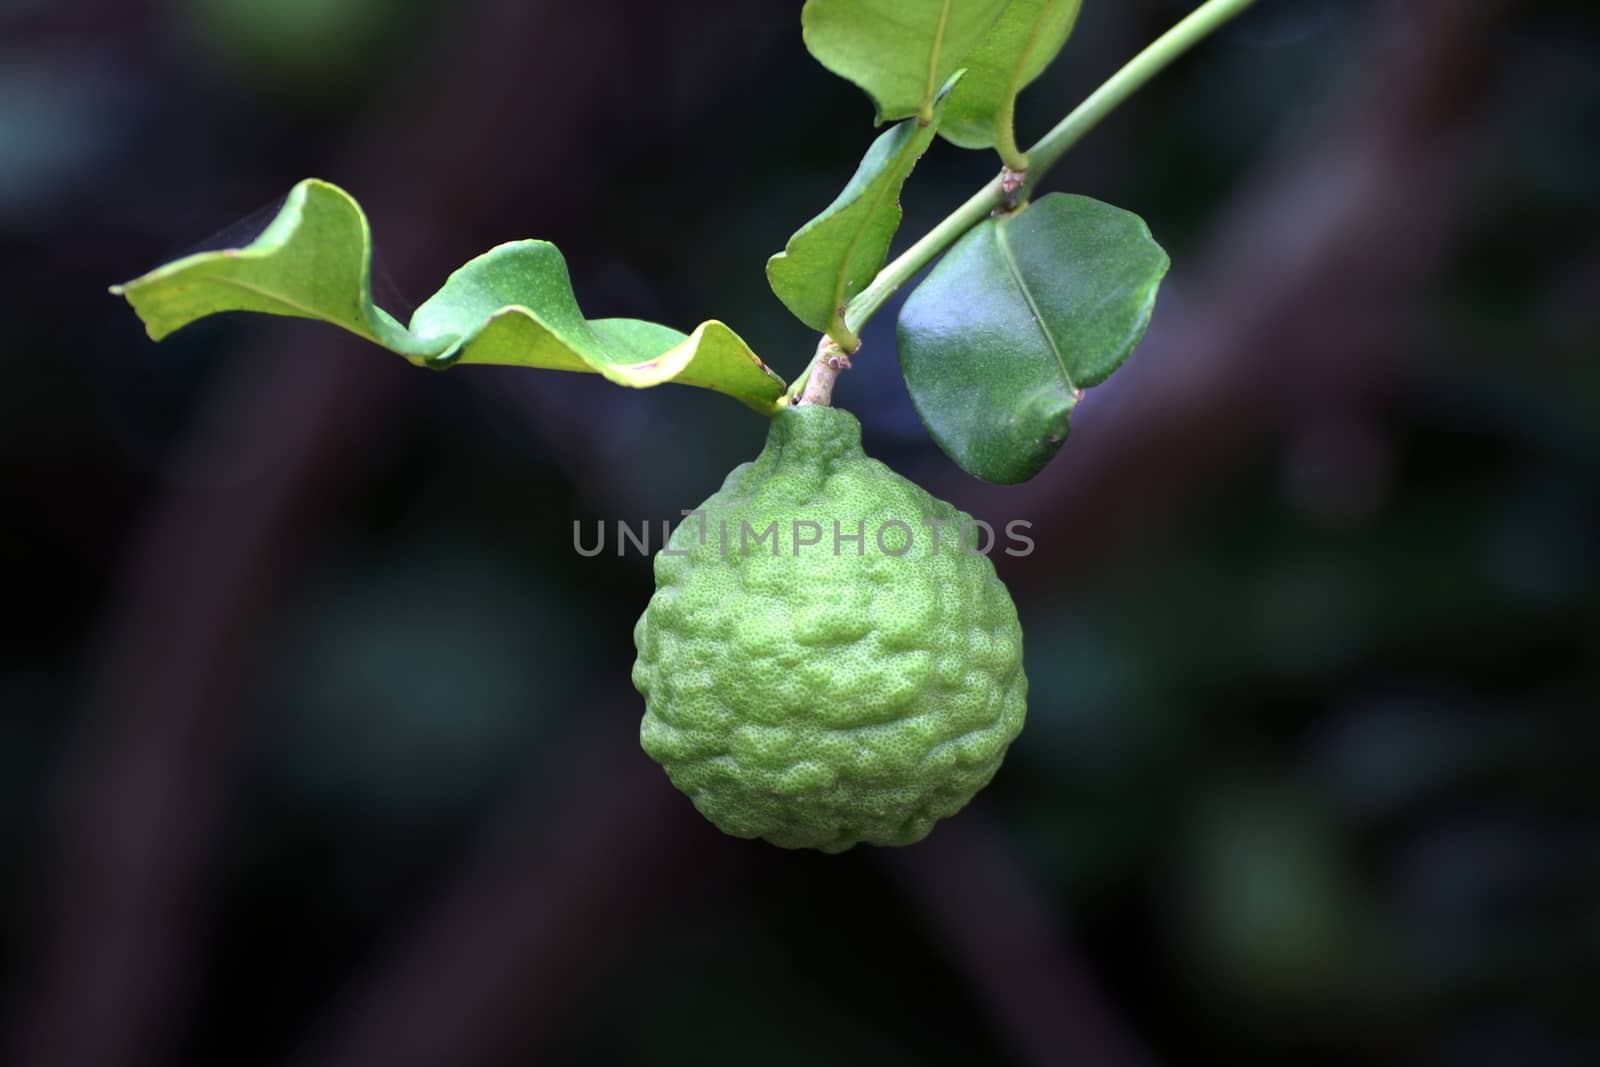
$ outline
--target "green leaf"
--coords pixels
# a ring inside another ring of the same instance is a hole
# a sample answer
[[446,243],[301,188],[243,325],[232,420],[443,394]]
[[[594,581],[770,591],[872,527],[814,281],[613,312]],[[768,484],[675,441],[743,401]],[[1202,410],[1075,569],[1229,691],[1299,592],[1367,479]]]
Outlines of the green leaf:
[[642,389],[667,382],[705,387],[731,395],[756,410],[770,414],[785,385],[728,326],[716,321],[703,323],[690,335],[660,324],[631,319],[584,320],[572,291],[565,261],[556,247],[545,241],[527,240],[504,244],[466,263],[451,276],[442,289],[418,308],[411,321],[411,332],[422,340],[444,345],[430,361],[433,365],[488,364],[571,371],[593,371],[620,385]]
[[984,38],[1007,7],[1008,0],[807,0],[802,12],[803,36],[808,49],[824,67],[864,89],[875,102],[878,123],[914,116],[929,123],[939,90]]
[[337,325],[406,357],[419,366],[443,367],[459,363],[495,364],[597,373],[618,384],[639,388],[672,382],[724,392],[762,413],[774,412],[786,386],[733,331],[718,321],[705,322],[687,335],[663,325],[626,319],[587,321],[578,306],[562,254],[549,242],[529,240],[503,244],[461,266],[415,313],[407,329],[372,302],[370,283],[371,239],[365,215],[349,194],[326,182],[307,179],[293,188],[278,216],[250,246],[191,255],[111,290],[127,298],[156,341],[206,314],[242,310],[316,319]]
[[1012,117],[1016,96],[1045,70],[1059,52],[1075,27],[1082,0],[1012,0],[989,34],[965,62],[967,76],[948,100],[940,133],[946,140],[965,148],[983,148],[1012,142]]
[[965,470],[989,482],[1016,483],[1037,475],[1066,439],[1070,414],[1082,390],[1105,380],[1129,355],[1145,334],[1168,259],[1139,216],[1086,197],[1052,194],[1011,215],[984,221],[959,240],[904,303],[898,329],[900,363],[916,410],[937,444]]
[[937,102],[932,124],[909,119],[892,127],[875,139],[852,178],[834,201],[790,238],[783,251],[770,258],[765,269],[772,290],[797,318],[811,328],[829,334],[849,351],[856,347],[856,340],[842,319],[844,306],[877,275],[884,263],[902,217],[899,195],[906,179],[934,137],[944,96],[961,77],[960,71],[948,81]]
[[426,358],[432,350],[412,337],[393,318],[372,303],[370,281],[371,244],[367,222],[357,203],[335,185],[308,179],[294,186],[277,216],[247,247],[198,253],[169,263],[131,282],[111,288],[112,293],[124,296],[146,325],[150,338],[159,341],[190,322],[216,312],[240,310],[324,320],[413,359]]

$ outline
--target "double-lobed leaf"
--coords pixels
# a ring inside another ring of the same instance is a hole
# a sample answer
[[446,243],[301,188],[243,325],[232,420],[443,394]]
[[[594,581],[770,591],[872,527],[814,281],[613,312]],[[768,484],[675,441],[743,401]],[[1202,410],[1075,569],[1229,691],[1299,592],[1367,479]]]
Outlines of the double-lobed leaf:
[[1016,96],[1048,67],[1074,30],[1082,0],[1011,0],[987,36],[962,63],[968,73],[946,102],[940,132],[945,139],[963,148],[979,149],[1010,141],[1012,118]]
[[827,333],[847,348],[855,347],[843,317],[845,304],[871,282],[885,262],[894,235],[903,219],[899,196],[904,183],[935,135],[945,98],[961,78],[959,72],[948,81],[935,102],[933,121],[926,124],[912,118],[899,123],[876,137],[852,178],[832,203],[790,237],[783,251],[770,258],[765,271],[773,292],[800,321],[815,330]]
[[990,482],[1015,483],[1033,477],[1053,456],[1067,436],[1070,415],[1082,390],[1105,380],[1132,352],[1146,331],[1169,260],[1139,216],[1089,198],[1053,193],[1014,213],[982,222],[959,240],[904,303],[898,325],[899,359],[915,408],[937,445],[967,472]]
[[861,87],[873,99],[879,123],[915,116],[929,123],[940,88],[980,44],[1006,10],[1009,0],[808,0],[802,10],[803,38],[810,53],[827,69]]
[[126,297],[157,341],[196,319],[219,312],[241,310],[315,319],[337,325],[401,355],[420,366],[444,367],[461,362],[598,373],[618,384],[639,388],[674,382],[720,391],[763,413],[773,412],[786,386],[727,325],[709,320],[688,334],[658,324],[628,319],[585,320],[574,296],[564,258],[554,245],[534,239],[497,246],[458,269],[440,290],[418,308],[407,328],[373,303],[370,284],[371,238],[366,218],[353,198],[331,183],[310,179],[295,185],[274,221],[248,247],[193,254],[111,290]]

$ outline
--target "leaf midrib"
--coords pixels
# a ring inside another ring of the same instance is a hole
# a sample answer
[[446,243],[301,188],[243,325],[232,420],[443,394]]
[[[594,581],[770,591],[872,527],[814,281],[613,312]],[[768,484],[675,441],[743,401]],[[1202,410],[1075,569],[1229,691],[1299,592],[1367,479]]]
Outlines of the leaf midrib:
[[917,142],[916,131],[913,135],[893,158],[895,166],[886,168],[872,184],[878,186],[861,225],[855,228],[847,245],[835,282],[832,301],[828,313],[830,323],[843,324],[841,308],[844,303],[844,292],[850,280],[852,260],[874,217],[883,204],[888,190],[894,183],[893,178],[900,173],[905,153]]
[[[279,293],[224,275],[214,276],[211,280],[240,289],[277,302],[301,312],[310,317],[349,329],[344,323],[317,309],[287,298]],[[368,330],[362,329],[350,331],[382,347],[388,348]]]
[[994,228],[996,243],[1008,270],[1027,303],[1039,331],[1057,362],[1069,388],[1076,391],[1076,385],[1060,350],[1046,325],[1039,306],[1032,293],[1022,276],[1014,255],[1007,240],[1003,224],[997,223]]
[[952,0],[944,0],[937,28],[934,37],[930,53],[928,68],[923,97],[919,111],[919,118],[928,116],[936,93],[939,80],[937,76],[943,40],[949,23]]

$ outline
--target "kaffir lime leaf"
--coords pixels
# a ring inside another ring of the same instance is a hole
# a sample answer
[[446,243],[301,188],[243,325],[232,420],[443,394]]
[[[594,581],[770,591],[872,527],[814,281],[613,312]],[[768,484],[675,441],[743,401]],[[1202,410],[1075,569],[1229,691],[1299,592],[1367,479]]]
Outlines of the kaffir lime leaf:
[[924,838],[937,820],[958,812],[992,778],[1024,721],[1026,689],[1020,628],[1014,604],[988,557],[976,551],[970,517],[864,455],[856,417],[840,409],[805,405],[780,411],[761,455],[731,472],[722,488],[681,524],[655,560],[656,591],[635,629],[634,683],[647,700],[640,742],[707,818],[727,834],[837,853],[858,843],[904,846]]

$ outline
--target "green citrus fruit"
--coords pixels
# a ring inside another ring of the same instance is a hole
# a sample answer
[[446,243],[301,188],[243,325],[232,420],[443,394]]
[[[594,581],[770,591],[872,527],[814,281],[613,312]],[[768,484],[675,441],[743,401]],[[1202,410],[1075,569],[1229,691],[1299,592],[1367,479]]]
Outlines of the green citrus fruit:
[[635,629],[634,683],[646,699],[641,745],[707,818],[727,834],[837,853],[860,842],[898,846],[922,839],[938,819],[954,814],[989,782],[1023,723],[1026,691],[1021,632],[1013,602],[988,557],[975,550],[970,518],[864,454],[856,417],[837,408],[804,405],[780,411],[761,455],[731,472],[721,489],[681,523],[655,561],[656,591]]

